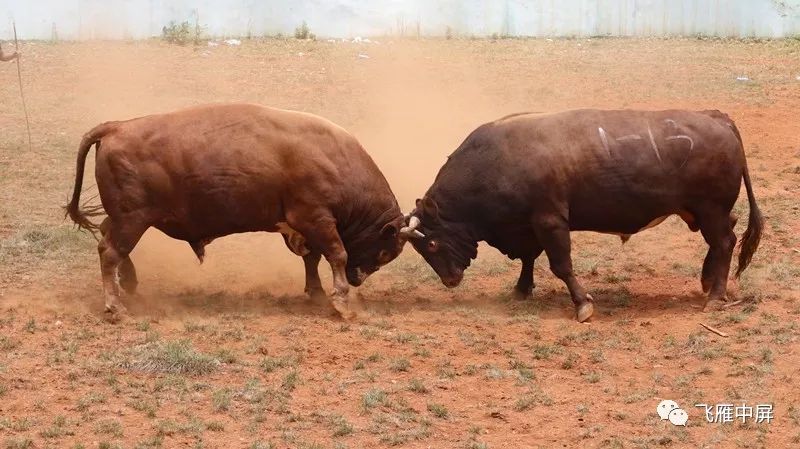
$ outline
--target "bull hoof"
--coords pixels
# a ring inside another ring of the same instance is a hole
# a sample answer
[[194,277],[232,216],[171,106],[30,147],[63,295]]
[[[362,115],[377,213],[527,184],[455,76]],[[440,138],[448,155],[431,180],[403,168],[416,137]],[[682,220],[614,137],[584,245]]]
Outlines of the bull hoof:
[[326,297],[326,295],[325,291],[321,288],[316,288],[308,289],[308,288],[304,290],[306,294],[310,299],[315,300],[321,299]]
[[588,320],[592,316],[594,311],[592,302],[590,302],[593,298],[589,295],[586,296],[589,301],[585,302],[578,307],[577,312],[577,321],[582,323]]
[[703,293],[707,294],[711,289],[712,284],[712,280],[708,279],[701,279],[701,284]]
[[347,301],[343,298],[337,297],[332,298],[332,305],[342,318],[347,321],[355,319],[358,315],[348,307]]
[[527,301],[532,299],[532,290],[530,291],[525,292],[520,290],[516,288],[514,288],[511,295],[514,300],[519,301]]
[[128,316],[128,312],[124,307],[120,306],[114,306],[110,307],[106,307],[104,315],[104,320],[112,324],[117,324],[123,321]]
[[709,298],[705,304],[703,310],[704,312],[719,311],[724,309],[726,303],[724,299],[714,298],[713,299]]

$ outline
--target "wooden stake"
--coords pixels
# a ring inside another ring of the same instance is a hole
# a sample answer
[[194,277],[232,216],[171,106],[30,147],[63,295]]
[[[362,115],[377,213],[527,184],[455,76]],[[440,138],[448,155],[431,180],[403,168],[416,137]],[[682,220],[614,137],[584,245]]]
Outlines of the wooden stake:
[[728,334],[717,329],[707,325],[701,322],[699,324],[708,330],[720,336],[728,338],[726,337],[730,336]]

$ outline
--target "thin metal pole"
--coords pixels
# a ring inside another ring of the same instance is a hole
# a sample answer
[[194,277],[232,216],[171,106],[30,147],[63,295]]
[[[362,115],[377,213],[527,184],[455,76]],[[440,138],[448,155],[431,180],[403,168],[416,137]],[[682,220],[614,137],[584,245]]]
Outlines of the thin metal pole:
[[32,151],[32,143],[30,123],[23,89],[23,85],[21,71],[21,58],[19,54],[19,49],[16,29],[15,22],[12,21],[13,33],[14,31],[15,50],[18,54],[17,61],[18,76],[19,82],[19,87],[26,123],[28,136],[29,150]]

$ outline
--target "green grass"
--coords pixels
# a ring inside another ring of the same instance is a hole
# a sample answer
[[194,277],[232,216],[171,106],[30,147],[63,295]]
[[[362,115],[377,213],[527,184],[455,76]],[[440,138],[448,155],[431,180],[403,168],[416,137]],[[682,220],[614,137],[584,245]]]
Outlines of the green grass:
[[408,371],[411,365],[408,359],[403,358],[399,358],[392,361],[390,365],[390,370],[397,372],[404,372]]
[[287,355],[285,356],[281,356],[275,357],[271,356],[267,356],[262,360],[260,365],[263,371],[267,373],[270,373],[278,369],[290,367],[292,368],[297,366],[299,363],[299,357],[292,355]]
[[430,391],[421,379],[415,378],[410,381],[408,388],[410,392],[411,391],[417,393],[423,393],[421,394],[427,393]]
[[436,403],[427,403],[427,410],[432,413],[436,417],[442,419],[446,419],[449,415],[449,411],[444,405]]
[[120,364],[122,368],[132,371],[150,373],[167,373],[193,375],[202,375],[211,373],[218,369],[220,361],[213,356],[196,351],[188,340],[177,340],[179,341],[154,342],[135,347]]
[[387,395],[384,391],[377,389],[371,389],[364,393],[362,400],[362,404],[365,409],[369,409],[385,403],[387,399]]

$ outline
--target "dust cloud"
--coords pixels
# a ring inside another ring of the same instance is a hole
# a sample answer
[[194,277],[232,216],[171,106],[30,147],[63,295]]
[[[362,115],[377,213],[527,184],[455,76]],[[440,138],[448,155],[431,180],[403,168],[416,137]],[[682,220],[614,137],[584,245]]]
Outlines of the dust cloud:
[[[99,122],[129,118],[207,102],[244,101],[317,113],[347,128],[357,137],[385,174],[403,210],[412,209],[415,198],[421,197],[448,156],[474,127],[509,111],[499,102],[492,100],[468,61],[444,71],[438,61],[447,55],[430,55],[431,48],[411,42],[373,46],[363,50],[315,44],[305,58],[278,41],[265,44],[238,49],[203,50],[147,43],[116,44],[86,43],[64,49],[71,54],[61,56],[67,70],[62,82],[76,93],[68,105],[83,115],[74,124],[76,131],[84,132]],[[140,291],[156,302],[163,302],[160,297],[188,291],[233,292],[266,291],[278,295],[302,295],[304,279],[301,259],[289,252],[278,234],[253,233],[222,237],[208,246],[206,260],[201,266],[186,242],[173,240],[153,228],[146,233],[131,255],[140,277]],[[263,67],[269,64],[288,66],[261,88],[262,76],[273,76],[275,71]],[[323,260],[320,270],[326,290],[330,285],[329,266]],[[372,57],[366,61],[352,58],[355,51],[369,51]]]

